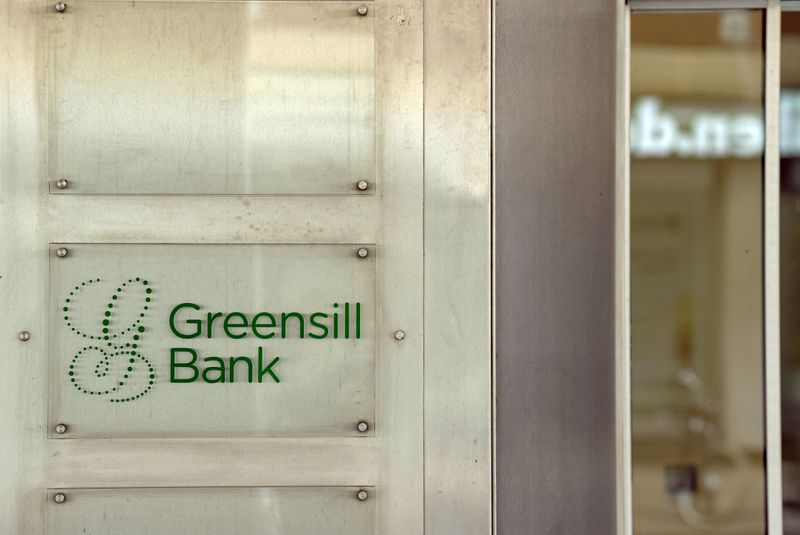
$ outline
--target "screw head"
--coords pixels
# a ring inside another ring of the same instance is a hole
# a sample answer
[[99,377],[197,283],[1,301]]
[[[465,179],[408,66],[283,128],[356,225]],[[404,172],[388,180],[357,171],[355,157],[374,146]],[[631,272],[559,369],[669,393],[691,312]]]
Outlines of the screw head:
[[56,493],[53,498],[55,503],[56,503],[60,504],[65,502],[66,500],[66,495],[62,493]]
[[358,15],[363,16],[365,16],[368,12],[368,8],[367,6],[362,4],[357,7],[357,11]]
[[63,2],[59,2],[55,4],[55,8],[57,12],[62,12],[66,11],[68,5]]
[[56,254],[57,256],[62,258],[67,256],[68,254],[68,250],[65,248],[61,247],[56,250]]
[[25,342],[29,340],[30,338],[30,333],[27,331],[20,331],[18,335],[20,341]]
[[62,423],[58,423],[60,424],[56,424],[54,429],[57,434],[62,434],[66,433],[67,429],[67,425]]
[[369,428],[369,424],[365,421],[359,421],[357,425],[357,430],[362,433],[368,432]]
[[68,181],[67,180],[62,178],[56,181],[56,187],[59,189],[67,189],[68,185]]
[[402,330],[397,330],[394,334],[394,338],[398,341],[402,341],[406,337],[406,333]]
[[363,247],[358,249],[357,253],[358,257],[362,258],[366,258],[369,254],[369,250]]
[[368,493],[365,489],[362,489],[358,490],[357,495],[358,500],[362,501],[366,501],[368,498]]
[[357,189],[360,191],[366,191],[369,187],[369,183],[365,180],[360,180],[357,184]]

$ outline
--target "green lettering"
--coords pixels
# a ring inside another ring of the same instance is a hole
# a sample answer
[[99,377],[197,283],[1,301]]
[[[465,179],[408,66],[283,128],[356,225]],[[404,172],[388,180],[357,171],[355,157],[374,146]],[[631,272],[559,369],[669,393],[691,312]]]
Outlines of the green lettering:
[[230,357],[229,362],[229,382],[234,384],[235,380],[235,367],[238,362],[244,362],[247,364],[248,374],[248,382],[251,383],[253,382],[253,364],[252,360],[243,356],[238,357]]
[[182,303],[174,307],[169,316],[169,326],[174,335],[183,339],[191,339],[200,336],[202,329],[201,322],[196,319],[189,319],[184,323],[195,326],[194,331],[188,334],[182,333],[178,331],[175,325],[175,317],[181,308],[189,308],[200,311],[200,307],[196,304],[192,303]]
[[327,337],[329,333],[329,329],[324,323],[320,323],[316,321],[317,316],[323,319],[328,319],[328,314],[319,312],[312,314],[309,319],[310,327],[316,327],[321,329],[321,334],[316,334],[310,331],[308,336],[315,339],[323,339]]
[[263,361],[263,348],[259,346],[258,351],[258,361],[259,371],[258,382],[261,383],[263,378],[265,374],[269,374],[275,383],[281,383],[280,379],[272,369],[279,361],[279,357],[275,357],[269,364],[266,368],[264,368]]
[[[223,359],[215,356],[211,356],[204,359],[204,362],[214,362],[218,364],[217,366],[208,366],[203,369],[202,376],[203,381],[207,383],[225,383],[225,365]],[[210,372],[216,372],[218,375],[214,379],[209,377]]]
[[[252,330],[255,336],[261,339],[268,339],[275,336],[274,332],[263,334],[258,330],[262,328],[268,328],[270,329],[275,327],[277,323],[275,317],[271,314],[266,312],[262,312],[255,315],[252,320]],[[268,319],[270,323],[264,324],[260,323],[259,320],[263,317]]]
[[209,312],[207,315],[207,337],[212,339],[213,324],[214,320],[218,318],[223,316],[223,313],[219,312],[213,313]]
[[[193,349],[187,348],[172,348],[170,351],[171,354],[170,359],[170,383],[190,383],[198,379],[199,371],[194,365],[197,359],[197,354]],[[176,368],[191,368],[192,372],[192,377],[189,379],[180,379],[176,377]],[[187,363],[176,363],[176,354],[179,352],[188,353],[192,355],[191,361]]]
[[[333,315],[333,338],[338,340],[339,324],[338,313],[334,312]],[[334,303],[332,308],[336,309],[339,307],[339,303]]]
[[361,304],[357,302],[356,305],[356,339],[360,339],[361,335]]
[[292,312],[288,313],[281,313],[281,338],[286,339],[286,332],[287,320],[290,318],[295,318],[298,320],[299,330],[299,338],[302,339],[305,337],[304,321],[304,317],[300,313],[296,312]]
[[[240,312],[232,312],[225,317],[223,324],[223,329],[226,335],[231,338],[238,339],[244,338],[247,333],[243,332],[237,335],[232,333],[229,329],[234,328],[246,328],[248,325],[246,316]],[[239,318],[241,323],[234,323],[230,320]]]
[[344,334],[345,339],[350,339],[350,317],[349,313],[350,305],[347,301],[344,305],[344,326],[345,336]]

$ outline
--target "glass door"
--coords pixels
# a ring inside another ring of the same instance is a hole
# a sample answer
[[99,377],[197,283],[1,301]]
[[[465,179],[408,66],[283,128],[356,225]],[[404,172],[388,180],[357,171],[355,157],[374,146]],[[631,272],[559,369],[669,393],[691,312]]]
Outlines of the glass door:
[[637,535],[696,534],[756,535],[767,533],[765,452],[764,327],[764,173],[765,133],[764,80],[765,12],[761,10],[686,11],[682,12],[634,12],[631,17],[630,100],[630,325],[632,486],[633,532]]

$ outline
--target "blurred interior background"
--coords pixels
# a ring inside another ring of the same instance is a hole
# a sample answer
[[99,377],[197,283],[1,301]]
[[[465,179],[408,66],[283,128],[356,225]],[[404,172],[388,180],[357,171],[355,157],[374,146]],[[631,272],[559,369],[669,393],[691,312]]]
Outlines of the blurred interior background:
[[[761,10],[681,13],[635,13],[632,18],[631,101],[631,299],[634,533],[643,535],[712,534],[765,534],[762,250],[764,122],[764,18]],[[800,13],[783,14],[782,61],[782,161],[781,250],[785,534],[800,534],[800,336],[795,327],[800,319]]]

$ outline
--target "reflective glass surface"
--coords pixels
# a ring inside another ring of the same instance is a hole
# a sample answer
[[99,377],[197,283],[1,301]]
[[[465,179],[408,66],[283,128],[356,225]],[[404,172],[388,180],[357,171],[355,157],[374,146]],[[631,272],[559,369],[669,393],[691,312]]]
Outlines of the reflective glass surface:
[[[373,489],[365,489],[373,496],[365,501],[358,500],[356,496],[359,489],[343,487],[313,487],[299,488],[286,487],[282,488],[235,488],[83,489],[49,490],[47,506],[47,535],[172,535],[181,534],[204,535],[304,535],[315,534],[338,535],[372,535],[374,528],[375,501]],[[61,503],[56,503],[55,497],[59,492],[67,498]]]
[[781,71],[782,88],[781,95],[781,273],[781,308],[782,398],[783,438],[782,442],[783,462],[784,529],[785,535],[800,535],[800,332],[797,327],[800,323],[800,12],[786,12],[782,16]]
[[[50,433],[53,438],[91,437],[228,436],[365,436],[356,428],[360,420],[371,422],[374,416],[376,277],[374,254],[360,259],[354,245],[216,245],[60,244],[51,246],[50,276],[51,310],[50,343]],[[53,433],[58,423],[67,425],[67,433]]]
[[757,535],[765,533],[763,410],[763,348],[762,159],[764,151],[763,93],[763,14],[759,11],[636,13],[632,15],[631,112],[631,310],[633,509],[634,532],[638,535],[695,534]]
[[131,2],[75,0],[61,13],[55,11],[54,2],[48,3],[49,121],[48,125],[51,184],[60,178],[70,181],[67,190],[51,186],[52,193],[149,194],[357,194],[356,183],[362,179],[374,184],[374,18],[371,10],[363,17],[357,13],[358,2]]

